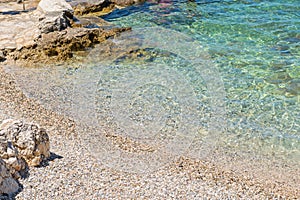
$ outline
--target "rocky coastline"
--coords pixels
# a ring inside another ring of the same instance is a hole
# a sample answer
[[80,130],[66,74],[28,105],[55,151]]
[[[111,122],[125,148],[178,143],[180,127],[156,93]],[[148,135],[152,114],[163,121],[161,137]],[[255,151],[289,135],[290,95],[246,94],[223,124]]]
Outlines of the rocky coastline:
[[[130,27],[115,27],[95,16],[82,16],[88,13],[99,12],[107,12],[111,11],[116,7],[130,5],[136,1],[109,1],[105,0],[99,1],[71,1],[70,4],[62,0],[57,1],[42,1],[38,3],[34,1],[27,2],[30,6],[26,12],[21,10],[19,4],[12,4],[11,12],[8,5],[6,11],[0,12],[0,18],[2,26],[0,30],[0,61],[16,62],[28,65],[36,63],[50,63],[67,60],[73,57],[74,52],[86,50],[86,49],[104,41],[108,38],[115,36],[125,31],[129,31]],[[15,15],[10,15],[14,12],[19,12]],[[15,11],[17,6],[20,11]],[[16,26],[12,30],[11,26]],[[33,6],[34,2],[38,5]]]
[[[0,199],[171,199],[175,198],[184,199],[299,199],[300,191],[296,184],[300,181],[297,177],[299,170],[289,172],[290,177],[294,176],[294,180],[284,177],[280,180],[272,178],[272,173],[260,179],[247,172],[236,171],[212,164],[214,162],[181,157],[162,169],[149,174],[134,174],[115,170],[98,161],[88,147],[81,143],[78,134],[74,120],[62,114],[46,109],[38,102],[27,97],[18,86],[13,76],[5,72],[3,65],[23,65],[27,66],[65,62],[74,58],[76,52],[87,51],[99,44],[108,45],[107,39],[131,30],[130,27],[116,27],[95,16],[137,3],[142,3],[142,0],[71,0],[67,2],[63,0],[28,0],[23,3],[18,3],[12,0],[0,0],[0,146]],[[124,149],[132,148],[132,141],[117,137],[112,134],[107,137]],[[233,162],[244,162],[232,156]],[[258,161],[250,163],[254,166],[260,165]],[[264,174],[263,170],[257,174]]]

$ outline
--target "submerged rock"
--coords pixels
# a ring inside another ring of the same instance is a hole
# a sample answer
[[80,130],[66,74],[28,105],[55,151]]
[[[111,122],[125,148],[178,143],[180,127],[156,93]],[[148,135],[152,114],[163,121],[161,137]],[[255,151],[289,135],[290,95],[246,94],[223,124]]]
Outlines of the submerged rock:
[[287,92],[291,95],[297,96],[295,95],[300,95],[300,79],[294,79],[292,80],[286,84],[286,88],[285,86]]

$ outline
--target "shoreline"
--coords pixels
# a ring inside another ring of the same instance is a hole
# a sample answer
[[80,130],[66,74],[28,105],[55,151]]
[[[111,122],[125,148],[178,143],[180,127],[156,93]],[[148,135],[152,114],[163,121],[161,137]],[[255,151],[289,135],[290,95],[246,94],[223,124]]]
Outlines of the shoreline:
[[[5,72],[4,67],[5,63],[0,63],[0,122],[6,118],[21,119],[28,121],[34,121],[49,130],[50,143],[52,155],[46,166],[29,169],[29,177],[19,180],[23,187],[22,191],[16,195],[14,199],[64,199],[68,198],[75,199],[91,199],[128,198],[141,199],[154,197],[159,198],[216,198],[220,199],[229,198],[274,199],[278,198],[289,199],[297,199],[300,195],[300,186],[299,169],[291,169],[287,166],[275,165],[275,161],[255,160],[247,160],[247,158],[231,156],[225,153],[217,152],[209,157],[217,157],[217,159],[198,160],[187,157],[179,157],[168,165],[152,173],[138,174],[115,170],[100,160],[80,138],[89,136],[89,132],[83,132],[79,124],[69,117],[45,108],[36,101],[27,97],[18,86],[16,81],[12,75]],[[121,138],[118,142],[125,146],[131,145],[130,141]],[[114,137],[108,139],[115,140]]]
[[[270,198],[274,198],[297,199],[300,194],[297,177],[299,170],[282,171],[287,166],[277,166],[277,171],[271,169],[268,174],[264,174],[269,170],[265,166],[272,166],[272,161],[267,165],[262,160],[262,163],[251,161],[247,163],[242,159],[234,159],[234,157],[221,157],[217,160],[207,161],[180,157],[170,164],[152,173],[138,174],[114,170],[109,167],[93,154],[80,140],[84,135],[77,137],[81,132],[77,130],[77,126],[75,122],[67,117],[46,109],[33,100],[26,97],[18,87],[13,78],[3,70],[3,65],[0,69],[1,86],[0,93],[2,98],[0,106],[1,107],[0,120],[1,121],[7,118],[14,118],[37,122],[48,130],[50,139],[51,151],[55,156],[49,161],[48,166],[30,169],[28,178],[19,181],[23,186],[23,190],[16,195],[16,199],[31,199],[35,196],[38,197],[42,191],[43,195],[38,199],[47,199],[52,198],[56,199],[65,198],[72,196],[72,199],[88,199],[92,198],[101,199],[105,199],[110,197],[141,198],[138,193],[145,192],[145,187],[140,187],[137,193],[135,185],[144,183],[146,180],[148,185],[159,190],[167,187],[170,193],[176,193],[179,187],[184,191],[193,186],[198,197],[217,198],[249,198],[253,199]],[[65,181],[70,182],[80,182],[79,186],[86,189],[79,189],[77,185],[75,190],[71,188],[75,185],[69,187],[65,186]],[[106,180],[113,176],[118,178],[118,185]],[[127,196],[126,191],[131,184],[132,187],[131,196]],[[166,198],[169,194],[161,194],[160,198]],[[294,181],[288,181],[292,176],[296,177]],[[93,188],[93,193],[87,192],[91,187]],[[150,195],[158,195],[153,190]],[[95,183],[97,187],[91,186],[90,183]],[[111,189],[118,190],[118,192],[112,191]],[[180,197],[185,197],[183,192]],[[227,166],[230,162],[233,166]],[[277,178],[282,176],[282,180]],[[178,181],[173,182],[173,178]],[[169,184],[174,186],[169,188]],[[51,186],[56,185],[55,189]],[[171,179],[166,182],[165,179]],[[161,186],[156,188],[157,184]],[[275,176],[276,172],[280,172]],[[100,187],[103,183],[104,187]]]

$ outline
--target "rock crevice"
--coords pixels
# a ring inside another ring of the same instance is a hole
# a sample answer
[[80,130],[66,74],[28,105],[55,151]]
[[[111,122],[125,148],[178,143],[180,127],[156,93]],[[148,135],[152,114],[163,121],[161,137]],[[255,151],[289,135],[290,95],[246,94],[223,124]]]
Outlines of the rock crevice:
[[[49,137],[46,130],[33,123],[26,123],[20,120],[16,120],[8,119],[9,120],[4,120],[0,126],[0,168],[1,172],[0,181],[0,193],[13,193],[18,191],[19,187],[16,180],[21,177],[21,172],[30,166],[38,166],[45,160],[50,157],[50,146]],[[11,183],[11,187],[8,187],[7,183]]]

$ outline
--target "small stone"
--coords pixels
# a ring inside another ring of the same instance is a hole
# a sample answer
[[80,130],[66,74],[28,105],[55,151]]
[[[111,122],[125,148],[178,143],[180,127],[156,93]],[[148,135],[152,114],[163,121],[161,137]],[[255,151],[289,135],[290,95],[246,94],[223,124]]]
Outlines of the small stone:
[[3,52],[1,50],[0,52],[0,62],[5,60],[5,56]]

